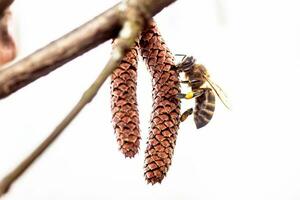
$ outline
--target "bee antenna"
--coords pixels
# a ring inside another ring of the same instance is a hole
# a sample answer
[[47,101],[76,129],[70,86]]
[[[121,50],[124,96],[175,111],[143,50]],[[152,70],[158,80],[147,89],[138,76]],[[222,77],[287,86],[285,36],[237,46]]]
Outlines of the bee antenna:
[[179,56],[183,57],[182,60],[183,60],[188,56],[185,54],[175,54],[175,56]]
[[175,56],[186,56],[186,54],[175,54]]

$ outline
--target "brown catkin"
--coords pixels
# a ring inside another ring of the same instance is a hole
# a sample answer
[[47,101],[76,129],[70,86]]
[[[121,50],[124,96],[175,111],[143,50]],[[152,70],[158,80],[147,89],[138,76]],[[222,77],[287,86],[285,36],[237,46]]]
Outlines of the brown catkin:
[[145,177],[147,182],[153,184],[158,182],[160,183],[166,175],[172,160],[174,149],[176,142],[177,132],[179,127],[180,109],[180,101],[175,96],[180,92],[179,83],[179,77],[175,67],[173,56],[167,47],[160,34],[154,21],[150,21],[148,25],[142,33],[140,43],[141,54],[152,76],[152,81],[153,89],[152,93],[153,101],[153,109],[151,117],[151,126],[145,154]]
[[139,118],[136,95],[137,75],[138,51],[138,42],[136,42],[134,46],[130,49],[122,60],[120,64],[114,71],[111,76],[111,99],[112,121],[114,130],[121,152],[127,157],[132,158],[138,152],[140,141]]

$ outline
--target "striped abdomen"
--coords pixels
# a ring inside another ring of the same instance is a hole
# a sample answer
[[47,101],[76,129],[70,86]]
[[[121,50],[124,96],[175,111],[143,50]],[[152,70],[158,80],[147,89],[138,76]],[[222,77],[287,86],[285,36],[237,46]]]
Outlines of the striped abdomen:
[[205,88],[204,91],[203,95],[200,96],[195,99],[196,102],[194,112],[194,119],[197,129],[198,129],[208,124],[212,117],[215,109],[215,96],[211,88]]

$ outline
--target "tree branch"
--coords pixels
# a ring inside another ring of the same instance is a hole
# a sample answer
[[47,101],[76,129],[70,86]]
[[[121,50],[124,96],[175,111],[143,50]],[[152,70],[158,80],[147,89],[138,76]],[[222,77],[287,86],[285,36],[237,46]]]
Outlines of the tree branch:
[[0,0],[0,17],[4,11],[5,9],[6,11],[6,7],[7,8],[12,4],[14,0]]
[[9,28],[9,23],[11,15],[11,12],[9,8],[6,8],[0,15],[1,15],[0,18],[0,66],[2,69],[2,65],[3,65],[13,60],[16,56],[17,52],[15,43],[13,38],[10,33]]
[[[111,38],[114,38],[117,34],[121,27],[121,17],[119,7],[123,5],[120,3],[106,11],[85,24],[39,50],[9,67],[3,70],[0,74],[0,98],[4,98],[12,93],[61,66],[71,60],[85,53],[86,52]],[[158,1],[154,0],[140,0],[138,6],[146,10],[149,16],[150,18],[159,12],[165,7],[176,0],[162,0]]]
[[[125,16],[125,21],[120,32],[118,37],[115,42],[117,46],[114,48],[110,59],[96,80],[88,89],[82,96],[78,103],[76,105],[57,127],[53,131],[35,150],[14,169],[6,176],[1,180],[0,185],[0,196],[1,196],[7,193],[10,187],[45,151],[58,137],[62,132],[88,103],[91,102],[106,79],[115,69],[119,65],[127,50],[134,44],[135,40],[138,36],[144,25],[145,18],[151,16],[147,7],[147,4],[139,4],[143,1],[135,0],[129,0],[128,3],[118,8],[119,10],[119,23],[122,23]],[[31,62],[35,67],[36,62]],[[55,60],[55,58],[49,58],[49,60]],[[112,10],[116,11],[116,6]],[[55,48],[52,45],[51,48]],[[41,54],[40,56],[46,56]],[[144,1],[145,2],[151,2],[149,1]],[[121,8],[125,8],[121,10]]]

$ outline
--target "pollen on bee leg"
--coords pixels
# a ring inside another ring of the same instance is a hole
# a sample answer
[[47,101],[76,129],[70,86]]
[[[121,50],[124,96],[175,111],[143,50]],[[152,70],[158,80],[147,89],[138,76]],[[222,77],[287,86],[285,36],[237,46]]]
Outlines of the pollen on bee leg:
[[194,93],[195,92],[192,91],[188,92],[185,96],[186,99],[192,99],[194,97]]

